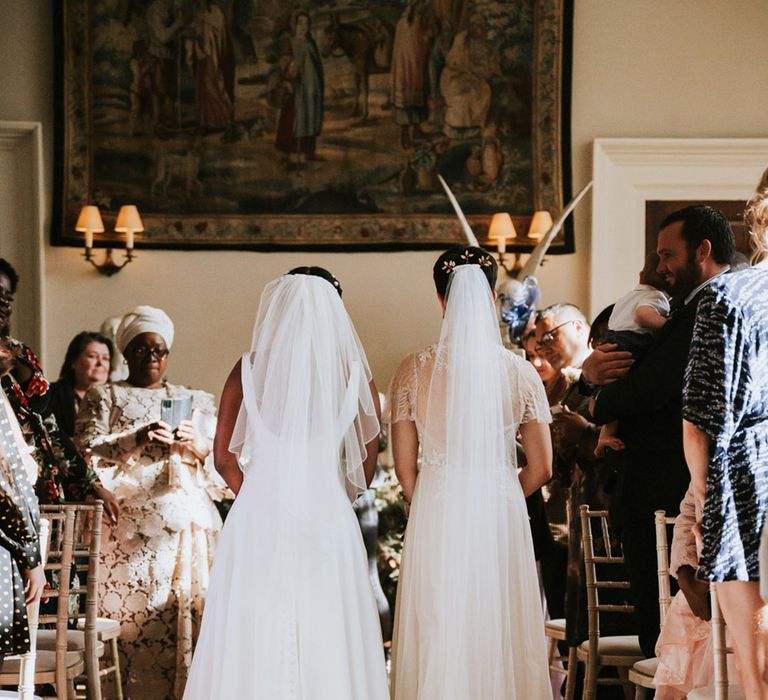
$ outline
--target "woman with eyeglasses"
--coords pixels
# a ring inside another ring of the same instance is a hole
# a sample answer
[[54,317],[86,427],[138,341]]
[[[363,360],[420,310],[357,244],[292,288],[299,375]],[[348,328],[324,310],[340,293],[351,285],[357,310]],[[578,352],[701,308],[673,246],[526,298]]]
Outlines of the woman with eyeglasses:
[[[120,652],[127,697],[181,698],[203,606],[214,545],[222,523],[214,503],[226,494],[224,485],[206,465],[217,423],[213,395],[172,384],[164,380],[174,336],[174,324],[161,309],[139,305],[124,317],[116,333],[116,345],[125,357],[129,372],[127,380],[91,388],[85,398],[76,423],[77,436],[97,462],[97,471],[119,499],[120,511],[102,547],[101,613],[121,623]],[[163,420],[163,404],[190,397],[192,411],[174,427]]]

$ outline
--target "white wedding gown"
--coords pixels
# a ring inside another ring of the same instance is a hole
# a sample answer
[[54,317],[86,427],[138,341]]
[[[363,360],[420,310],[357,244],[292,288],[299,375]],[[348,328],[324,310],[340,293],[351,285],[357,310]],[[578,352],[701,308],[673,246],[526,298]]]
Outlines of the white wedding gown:
[[186,688],[184,700],[385,700],[388,695],[379,617],[369,581],[366,555],[358,522],[341,481],[327,488],[316,485],[317,498],[327,500],[313,508],[310,517],[288,507],[283,517],[275,517],[275,494],[282,492],[280,464],[270,471],[246,472],[241,489],[226,520],[216,552],[199,640]]
[[[544,700],[552,697],[544,634],[544,621],[528,515],[515,464],[515,426],[528,421],[550,422],[550,413],[541,383],[532,366],[500,348],[508,374],[504,386],[512,400],[513,421],[505,437],[507,460],[497,469],[447,472],[443,449],[433,449],[445,439],[430,440],[427,411],[429,387],[436,366],[435,347],[405,358],[393,381],[391,391],[391,422],[414,421],[421,446],[427,448],[422,457],[405,536],[395,618],[391,684],[393,700]],[[445,414],[430,417],[441,425]]]
[[200,633],[184,696],[184,700],[385,700],[389,697],[379,616],[369,580],[365,548],[350,498],[365,488],[362,466],[368,444],[379,432],[363,351],[334,287],[325,280],[299,275],[280,278],[266,287],[257,321],[252,350],[242,361],[243,401],[229,448],[239,454],[245,477],[218,542]]

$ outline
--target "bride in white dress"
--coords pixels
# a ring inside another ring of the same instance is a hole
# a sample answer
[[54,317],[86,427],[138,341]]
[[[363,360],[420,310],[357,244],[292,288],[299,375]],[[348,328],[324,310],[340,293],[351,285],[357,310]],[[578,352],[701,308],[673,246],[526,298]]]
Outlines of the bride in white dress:
[[[395,700],[541,700],[552,697],[544,637],[544,622],[525,499],[551,476],[550,413],[543,387],[532,366],[503,348],[494,308],[495,261],[480,248],[449,249],[435,264],[435,281],[445,314],[438,344],[406,358],[394,378],[391,393],[394,464],[406,498],[412,503],[405,538],[393,637],[392,696]],[[514,437],[519,432],[528,464],[518,475]]]
[[366,488],[375,468],[379,433],[378,398],[362,347],[340,298],[340,284],[322,268],[299,268],[269,283],[262,296],[251,347],[234,368],[224,388],[214,449],[216,466],[237,496],[224,527],[215,557],[201,631],[184,696],[185,700],[386,700],[388,693],[379,619],[368,577],[366,554],[351,501]]

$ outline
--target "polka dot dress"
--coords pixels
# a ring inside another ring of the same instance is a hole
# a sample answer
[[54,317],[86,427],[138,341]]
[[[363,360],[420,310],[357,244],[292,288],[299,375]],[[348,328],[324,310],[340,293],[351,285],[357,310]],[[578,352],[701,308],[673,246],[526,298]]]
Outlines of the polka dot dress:
[[29,650],[30,638],[24,598],[24,582],[22,574],[24,570],[36,567],[41,562],[38,539],[39,517],[38,503],[28,479],[11,421],[16,419],[10,414],[8,404],[2,400],[0,404],[0,658],[12,654],[24,653]]

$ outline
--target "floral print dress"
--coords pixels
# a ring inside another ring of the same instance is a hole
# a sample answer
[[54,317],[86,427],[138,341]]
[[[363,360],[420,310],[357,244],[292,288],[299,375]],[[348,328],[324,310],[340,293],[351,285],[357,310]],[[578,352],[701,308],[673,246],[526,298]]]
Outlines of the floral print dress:
[[6,338],[7,343],[15,357],[16,364],[24,366],[32,372],[31,378],[22,385],[10,372],[4,376],[0,382],[21,427],[25,440],[35,450],[33,455],[39,466],[38,479],[34,489],[41,503],[83,502],[91,493],[98,482],[97,475],[87,464],[67,435],[61,430],[51,412],[50,400],[50,387],[37,357],[31,349],[16,339]]
[[191,456],[174,455],[167,446],[156,443],[143,447],[137,446],[138,430],[160,419],[162,398],[193,396],[193,423],[211,448],[216,424],[213,397],[207,393],[169,384],[160,389],[137,388],[125,382],[91,388],[83,401],[76,424],[76,435],[94,458],[103,483],[121,502],[119,522],[106,530],[102,548],[101,614],[121,622],[120,652],[127,698],[182,698],[205,599],[215,543],[222,524],[214,503],[226,494],[226,488],[209,466]]

